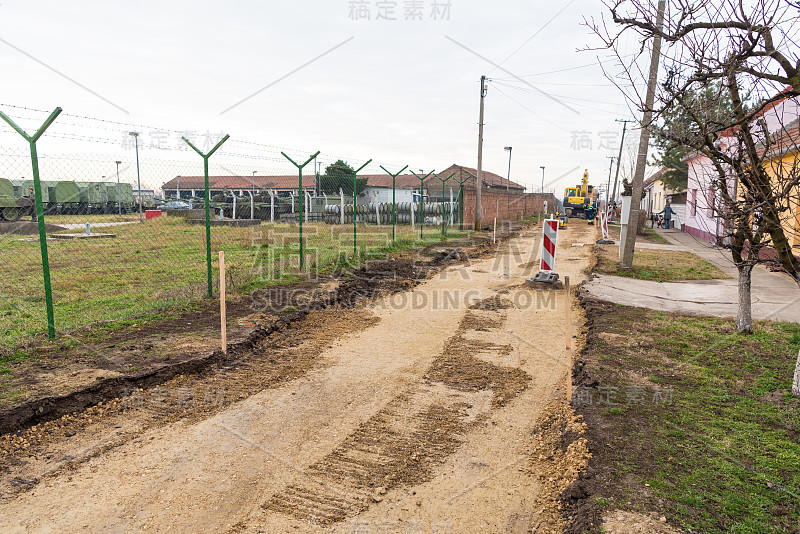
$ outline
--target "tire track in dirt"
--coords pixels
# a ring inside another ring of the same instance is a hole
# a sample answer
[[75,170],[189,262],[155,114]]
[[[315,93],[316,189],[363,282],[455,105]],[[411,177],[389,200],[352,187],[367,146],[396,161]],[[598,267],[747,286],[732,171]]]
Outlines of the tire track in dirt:
[[531,377],[519,369],[498,367],[475,357],[476,353],[492,353],[507,354],[511,347],[488,342],[476,343],[465,339],[464,334],[471,330],[484,328],[487,324],[494,328],[500,327],[507,317],[501,310],[511,306],[511,302],[494,295],[479,302],[470,308],[491,311],[496,317],[482,319],[472,312],[467,312],[454,335],[417,384],[391,401],[388,406],[364,423],[335,450],[305,471],[304,484],[289,486],[274,496],[263,508],[285,514],[312,524],[327,525],[354,516],[368,508],[371,503],[380,502],[387,491],[400,485],[413,485],[429,480],[435,467],[455,450],[471,426],[482,421],[488,408],[483,401],[491,397],[490,407],[502,406],[526,387]]

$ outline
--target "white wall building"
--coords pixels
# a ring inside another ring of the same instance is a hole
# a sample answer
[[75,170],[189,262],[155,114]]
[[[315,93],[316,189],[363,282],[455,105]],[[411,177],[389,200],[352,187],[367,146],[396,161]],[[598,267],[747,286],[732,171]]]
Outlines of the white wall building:
[[[392,189],[380,186],[367,186],[363,192],[358,196],[357,200],[358,204],[383,203],[392,203]],[[419,189],[407,188],[395,188],[395,200],[398,203],[413,202],[419,202]]]

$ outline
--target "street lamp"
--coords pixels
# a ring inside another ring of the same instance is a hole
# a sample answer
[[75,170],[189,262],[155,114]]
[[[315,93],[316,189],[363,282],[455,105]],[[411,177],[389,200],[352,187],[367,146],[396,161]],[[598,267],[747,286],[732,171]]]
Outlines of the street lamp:
[[139,132],[129,132],[129,135],[133,136],[135,140],[136,151],[137,173],[138,200],[139,213],[139,217],[140,223],[143,222],[142,213],[142,196],[140,176],[139,158],[138,147],[138,140]]
[[544,193],[544,186],[545,170],[545,166],[540,166],[540,167],[542,170],[542,183],[541,192]]
[[180,180],[181,176],[179,175],[178,174],[177,179],[176,196],[176,200],[180,200]]
[[121,193],[120,188],[119,169],[119,165],[123,162],[119,161],[116,161],[117,184],[118,200],[118,208],[119,216],[123,215],[122,214],[121,209]]
[[512,147],[508,146],[503,149],[509,152],[509,156],[508,166],[507,185],[507,217],[510,221],[510,175],[511,161]]

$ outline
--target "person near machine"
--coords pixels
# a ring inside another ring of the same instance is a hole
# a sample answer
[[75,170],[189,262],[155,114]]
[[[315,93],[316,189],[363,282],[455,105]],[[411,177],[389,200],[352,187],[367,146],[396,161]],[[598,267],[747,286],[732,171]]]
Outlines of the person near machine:
[[676,213],[671,207],[670,203],[667,202],[663,210],[657,213],[656,215],[663,215],[664,229],[670,229],[670,226],[672,215]]

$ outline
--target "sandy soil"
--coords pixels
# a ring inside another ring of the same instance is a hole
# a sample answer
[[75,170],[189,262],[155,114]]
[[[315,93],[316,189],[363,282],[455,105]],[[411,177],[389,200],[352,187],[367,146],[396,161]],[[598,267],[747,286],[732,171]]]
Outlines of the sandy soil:
[[[564,292],[533,292],[524,286],[525,277],[533,276],[540,243],[540,230],[529,230],[502,245],[496,257],[448,268],[413,290],[383,298],[363,310],[315,312],[305,331],[273,336],[244,370],[186,379],[180,377],[168,388],[225,388],[224,400],[203,409],[176,403],[147,402],[125,407],[126,399],[117,399],[93,412],[73,416],[83,421],[79,434],[67,434],[12,468],[2,488],[0,532],[453,532],[560,532],[563,526],[550,487],[556,471],[576,472],[587,453],[542,455],[540,424],[546,408],[565,398]],[[573,243],[593,243],[594,227],[574,222],[560,237],[556,271],[576,284],[584,279],[592,247],[572,247]],[[583,317],[573,298],[573,334],[579,344]],[[33,432],[62,432],[64,421],[55,421]],[[566,425],[581,426],[565,408]],[[0,447],[20,446],[7,440]]]
[[616,510],[608,513],[605,518],[603,526],[608,534],[675,534],[678,532],[665,523],[665,518],[654,519],[640,514],[631,512]]

